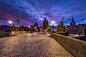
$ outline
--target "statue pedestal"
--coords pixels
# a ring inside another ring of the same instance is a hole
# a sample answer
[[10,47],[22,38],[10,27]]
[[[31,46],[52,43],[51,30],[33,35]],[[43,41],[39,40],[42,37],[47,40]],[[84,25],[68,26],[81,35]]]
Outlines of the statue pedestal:
[[57,33],[65,33],[64,30],[64,28],[62,27],[58,27],[57,30],[56,34]]

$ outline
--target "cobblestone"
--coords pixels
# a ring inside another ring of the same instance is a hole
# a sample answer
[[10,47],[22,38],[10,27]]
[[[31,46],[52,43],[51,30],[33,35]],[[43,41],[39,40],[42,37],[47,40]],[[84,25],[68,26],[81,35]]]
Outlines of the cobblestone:
[[0,38],[0,57],[73,57],[73,55],[72,55],[65,49],[56,41],[52,38],[49,36],[51,35],[46,32],[38,32],[36,33],[32,33],[20,34],[15,36],[9,37]]

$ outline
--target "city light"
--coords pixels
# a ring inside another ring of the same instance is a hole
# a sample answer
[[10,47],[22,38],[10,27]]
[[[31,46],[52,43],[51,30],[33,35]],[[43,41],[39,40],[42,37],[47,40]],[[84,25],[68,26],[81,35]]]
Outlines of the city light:
[[11,30],[11,26],[12,22],[13,21],[9,20],[10,28],[10,32]]
[[52,22],[53,27],[55,22],[53,19]]
[[29,27],[29,32],[30,34],[30,30],[31,26],[27,26]]
[[28,26],[29,28],[31,27],[29,26]]
[[67,25],[66,26],[67,28]]
[[35,28],[36,30],[36,27]]
[[52,24],[54,24],[54,22],[56,21],[52,20]]

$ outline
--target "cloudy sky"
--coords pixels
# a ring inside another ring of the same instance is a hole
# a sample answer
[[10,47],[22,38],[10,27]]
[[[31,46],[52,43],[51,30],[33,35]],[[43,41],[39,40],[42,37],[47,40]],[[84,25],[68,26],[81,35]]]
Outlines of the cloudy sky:
[[72,21],[72,15],[74,19],[74,20],[76,23],[77,24],[86,24],[86,0],[0,0],[0,25],[9,25],[8,21],[11,20],[13,21],[12,25],[13,23],[16,27],[17,23],[17,21],[15,19],[18,15],[20,20],[20,25],[22,25],[26,26],[33,25],[36,21],[40,27],[41,26],[43,25],[43,21],[45,17],[46,17],[49,22],[50,27],[52,25],[51,22],[53,20],[55,20],[55,24],[53,25],[57,26],[58,26],[58,25],[62,19],[62,17],[65,17],[64,21],[64,25],[70,25],[71,19]]

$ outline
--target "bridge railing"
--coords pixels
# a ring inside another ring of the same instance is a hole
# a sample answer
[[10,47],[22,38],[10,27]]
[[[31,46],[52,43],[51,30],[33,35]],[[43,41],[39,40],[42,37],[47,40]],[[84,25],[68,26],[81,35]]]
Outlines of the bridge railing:
[[54,33],[51,33],[51,36],[64,47],[74,55],[74,56],[79,57],[86,57],[86,41],[83,41],[78,39],[72,38],[58,34]]

